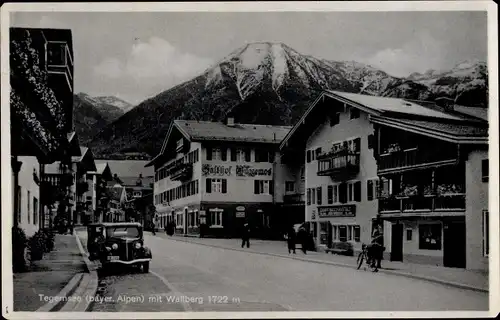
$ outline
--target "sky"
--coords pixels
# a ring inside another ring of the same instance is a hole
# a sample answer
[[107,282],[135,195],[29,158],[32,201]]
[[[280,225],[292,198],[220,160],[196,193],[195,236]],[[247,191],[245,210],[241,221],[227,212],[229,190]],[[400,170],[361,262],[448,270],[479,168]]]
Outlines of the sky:
[[438,70],[449,69],[461,62],[468,60],[487,60],[487,23],[486,12],[414,12],[15,12],[10,15],[10,26],[22,27],[68,28],[72,30],[75,66],[75,93],[84,92],[93,96],[112,95],[136,104],[199,74],[233,51],[247,43],[264,41],[284,43],[301,53],[332,60],[354,60],[379,68],[394,76],[407,76],[414,72],[422,73],[430,69]]

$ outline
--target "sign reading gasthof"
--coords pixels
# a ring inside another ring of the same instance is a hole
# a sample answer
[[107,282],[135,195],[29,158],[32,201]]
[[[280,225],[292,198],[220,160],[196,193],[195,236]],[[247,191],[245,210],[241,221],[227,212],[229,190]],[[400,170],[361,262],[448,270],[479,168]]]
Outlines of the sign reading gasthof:
[[232,174],[232,166],[215,165],[207,164],[203,164],[202,169],[202,175],[205,176],[231,176]]
[[354,205],[341,205],[339,206],[332,206],[318,207],[319,213],[319,217],[353,217],[355,216],[356,206]]

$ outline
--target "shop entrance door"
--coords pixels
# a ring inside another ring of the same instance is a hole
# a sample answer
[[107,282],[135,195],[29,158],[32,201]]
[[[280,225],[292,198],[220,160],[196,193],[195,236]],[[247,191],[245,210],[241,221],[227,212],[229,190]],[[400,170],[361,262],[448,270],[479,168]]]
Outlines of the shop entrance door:
[[462,268],[466,268],[466,254],[465,221],[451,221],[449,222],[445,222],[444,226],[443,241],[443,264],[445,267]]
[[391,244],[390,261],[403,261],[403,224],[392,224],[391,240]]

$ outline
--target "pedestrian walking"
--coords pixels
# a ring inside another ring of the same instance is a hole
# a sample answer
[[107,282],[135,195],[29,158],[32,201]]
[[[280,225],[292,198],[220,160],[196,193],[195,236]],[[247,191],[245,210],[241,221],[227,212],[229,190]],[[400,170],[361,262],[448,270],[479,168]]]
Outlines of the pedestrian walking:
[[243,248],[245,245],[245,243],[248,249],[250,246],[249,240],[250,236],[250,231],[249,224],[247,223],[245,223],[243,227],[242,234],[242,242],[241,247]]
[[295,230],[292,225],[289,229],[287,236],[288,251],[289,253],[293,252],[293,254],[296,254],[296,235]]
[[306,229],[302,226],[299,229],[297,236],[299,241],[301,244],[301,249],[304,254],[307,254],[308,236]]
[[155,235],[156,235],[156,229],[155,231],[156,227],[156,218],[154,218],[152,222],[152,234]]

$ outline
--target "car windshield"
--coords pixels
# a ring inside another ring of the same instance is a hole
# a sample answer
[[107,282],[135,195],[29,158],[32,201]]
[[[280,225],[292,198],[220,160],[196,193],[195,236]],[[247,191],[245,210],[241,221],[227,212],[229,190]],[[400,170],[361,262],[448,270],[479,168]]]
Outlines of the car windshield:
[[109,227],[106,229],[107,237],[133,237],[131,238],[139,237],[139,229],[136,227]]

